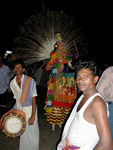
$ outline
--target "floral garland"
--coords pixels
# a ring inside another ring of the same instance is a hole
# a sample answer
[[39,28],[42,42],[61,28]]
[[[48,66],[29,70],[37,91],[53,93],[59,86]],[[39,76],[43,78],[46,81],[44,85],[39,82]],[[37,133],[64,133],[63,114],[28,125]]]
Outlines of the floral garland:
[[[53,93],[54,83],[57,72],[56,70],[58,66],[58,64],[60,61],[58,58],[57,54],[55,53],[57,52],[51,52],[50,57],[51,55],[51,58],[47,65],[53,65],[54,63],[54,69],[51,75],[51,79],[48,87],[48,93],[47,94],[48,96],[46,100],[47,100],[47,107],[49,107],[50,108],[52,103],[52,97]],[[66,50],[64,50],[65,56],[66,54],[66,59],[62,61],[61,62],[61,63],[66,64],[71,60],[68,53],[67,54]],[[49,112],[51,110],[49,109],[48,109]]]
[[[54,64],[54,68],[57,68],[58,66],[59,61],[60,62],[56,53],[57,52],[51,52],[50,56],[51,58],[51,59],[48,63],[48,65],[50,65]],[[66,51],[65,49],[64,52],[66,56],[66,60],[62,61],[63,64],[67,64],[68,62],[68,61],[72,60],[69,58],[69,55]]]

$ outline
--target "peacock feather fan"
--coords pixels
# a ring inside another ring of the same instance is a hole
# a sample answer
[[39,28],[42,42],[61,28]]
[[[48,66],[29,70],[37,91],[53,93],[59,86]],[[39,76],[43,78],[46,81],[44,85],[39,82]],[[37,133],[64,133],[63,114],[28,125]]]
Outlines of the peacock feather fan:
[[[13,40],[13,53],[12,58],[17,58],[21,57],[25,62],[26,64],[30,64],[45,60],[48,60],[50,56],[50,53],[53,49],[56,42],[55,36],[57,32],[60,32],[62,36],[63,40],[65,44],[65,48],[68,52],[70,56],[74,56],[73,55],[76,51],[78,49],[80,54],[82,55],[86,55],[88,53],[87,48],[88,48],[87,41],[87,36],[83,31],[83,27],[76,24],[74,19],[73,17],[66,14],[62,11],[58,11],[46,10],[48,11],[40,12],[35,12],[35,14],[26,19],[24,23],[19,28],[19,33],[17,37]],[[76,43],[76,47],[75,45],[74,43]]]

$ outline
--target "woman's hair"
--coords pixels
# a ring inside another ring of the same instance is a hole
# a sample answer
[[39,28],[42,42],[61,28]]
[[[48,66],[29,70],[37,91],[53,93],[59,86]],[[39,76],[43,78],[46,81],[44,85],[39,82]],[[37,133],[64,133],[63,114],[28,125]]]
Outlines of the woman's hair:
[[13,70],[16,65],[21,64],[23,69],[24,67],[25,69],[25,65],[23,61],[24,60],[18,59],[14,61],[13,64]]
[[92,74],[95,76],[99,76],[100,75],[100,71],[97,65],[94,61],[90,60],[84,60],[86,61],[82,60],[78,60],[80,61],[76,64],[76,75],[78,71],[84,68],[84,69],[88,69],[87,68],[91,70]]

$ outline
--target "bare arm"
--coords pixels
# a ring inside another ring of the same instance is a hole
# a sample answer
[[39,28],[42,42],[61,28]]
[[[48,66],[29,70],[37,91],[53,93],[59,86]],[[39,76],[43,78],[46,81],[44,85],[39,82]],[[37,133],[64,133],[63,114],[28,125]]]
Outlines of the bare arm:
[[92,108],[95,121],[97,129],[97,131],[99,135],[99,142],[94,149],[95,150],[113,150],[113,143],[110,129],[107,116],[107,107],[105,103],[102,99],[101,97],[96,97],[95,101],[93,103]]
[[36,111],[37,104],[36,103],[36,97],[32,97],[32,114],[29,120],[29,125],[30,125],[34,124]]

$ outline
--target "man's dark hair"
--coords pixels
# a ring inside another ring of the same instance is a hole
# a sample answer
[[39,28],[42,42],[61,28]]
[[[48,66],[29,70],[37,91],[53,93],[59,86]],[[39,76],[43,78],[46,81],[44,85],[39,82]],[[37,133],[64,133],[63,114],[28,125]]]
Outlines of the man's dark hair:
[[79,61],[76,65],[76,75],[78,71],[84,68],[85,69],[89,68],[91,70],[93,75],[95,76],[99,76],[100,72],[99,68],[95,62],[91,60],[87,60],[83,61],[84,60],[79,60]]
[[13,64],[13,70],[14,68],[17,64],[21,64],[23,69],[24,67],[25,69],[25,65],[23,60],[19,59],[18,59],[14,61]]

